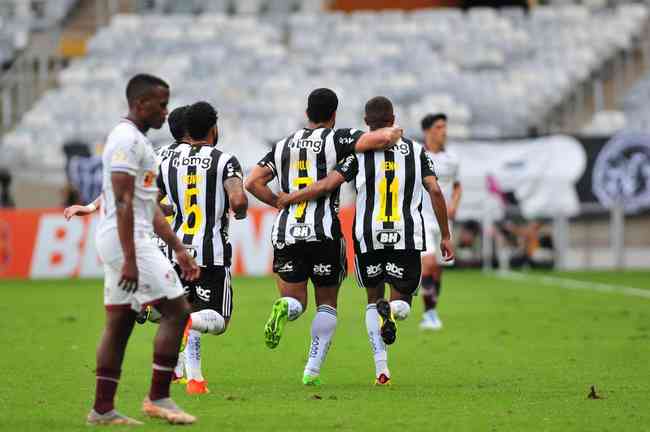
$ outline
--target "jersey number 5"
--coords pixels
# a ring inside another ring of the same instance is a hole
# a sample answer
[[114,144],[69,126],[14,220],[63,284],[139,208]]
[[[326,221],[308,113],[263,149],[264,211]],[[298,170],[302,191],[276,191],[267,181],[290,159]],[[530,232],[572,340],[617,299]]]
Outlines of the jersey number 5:
[[[396,177],[393,177],[392,181],[388,185],[388,179],[384,176],[379,183],[380,204],[379,213],[376,220],[383,222],[395,222],[400,221],[400,216],[398,210],[399,187],[399,183]],[[387,194],[391,193],[391,203],[392,203],[390,215],[389,215]]]
[[[293,184],[295,187],[299,188],[302,186],[306,187],[313,183],[313,179],[310,177],[298,177],[294,179]],[[297,220],[303,217],[307,206],[307,202],[302,202],[297,205],[296,210],[294,216]]]
[[[184,198],[184,212],[187,218],[182,227],[183,233],[189,235],[196,235],[200,228],[203,216],[200,208],[198,204],[198,190],[195,188],[189,188],[185,191]],[[192,226],[190,226],[190,216],[194,214],[194,220]],[[192,197],[195,197],[193,204]]]

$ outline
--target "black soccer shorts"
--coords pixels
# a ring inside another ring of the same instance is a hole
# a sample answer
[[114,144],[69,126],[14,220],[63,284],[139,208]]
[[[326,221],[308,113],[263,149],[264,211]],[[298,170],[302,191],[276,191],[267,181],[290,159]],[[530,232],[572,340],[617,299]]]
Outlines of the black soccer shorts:
[[274,246],[273,270],[284,282],[295,283],[303,282],[310,279],[315,286],[339,286],[347,274],[346,249],[345,241],[341,239],[332,240],[328,239],[323,241],[301,242],[290,245]]
[[403,294],[408,295],[416,295],[420,283],[421,273],[421,268],[420,251],[414,250],[385,250],[370,251],[366,253],[357,253],[355,256],[355,268],[358,285],[362,287],[376,287],[384,283],[388,283],[398,291]]
[[[187,299],[192,306],[193,310],[197,311],[205,309],[212,309],[216,311],[226,319],[231,317],[233,307],[232,294],[231,275],[230,268],[226,266],[212,266],[208,267],[202,267],[199,278],[194,281],[187,281],[181,278],[181,281],[186,293]],[[180,267],[176,263],[175,268],[179,276],[181,275]]]

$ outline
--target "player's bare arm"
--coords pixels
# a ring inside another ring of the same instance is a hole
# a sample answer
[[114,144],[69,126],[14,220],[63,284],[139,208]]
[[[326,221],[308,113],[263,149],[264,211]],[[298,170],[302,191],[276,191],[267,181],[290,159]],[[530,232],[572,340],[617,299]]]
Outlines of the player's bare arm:
[[253,170],[246,180],[245,185],[245,189],[259,200],[272,207],[277,208],[277,203],[278,197],[268,186],[268,184],[274,177],[273,171],[268,167],[264,166],[255,166]]
[[454,249],[450,237],[447,213],[447,209],[444,196],[435,177],[433,176],[425,176],[423,182],[425,188],[429,194],[436,218],[441,231],[442,238],[441,245],[440,245],[443,257],[447,261],[454,259]]
[[395,126],[391,126],[364,133],[355,144],[355,153],[361,153],[371,151],[384,150],[392,146],[402,137],[403,129]]
[[124,256],[124,262],[122,270],[122,275],[118,285],[124,290],[128,292],[135,292],[138,288],[138,270],[137,266],[134,239],[134,224],[133,201],[135,185],[135,177],[129,174],[120,172],[115,172],[111,174],[112,187],[114,191],[118,233]]
[[84,206],[80,205],[73,205],[68,207],[64,209],[64,217],[68,220],[75,216],[80,215],[84,215],[91,214],[98,210],[101,206],[102,199],[100,194],[93,202],[89,204]]
[[462,194],[462,188],[461,183],[457,181],[453,185],[453,189],[452,193],[451,202],[447,210],[449,219],[454,220],[457,212]]
[[277,202],[278,208],[284,208],[290,205],[302,202],[314,200],[330,193],[336,189],[345,182],[343,175],[337,171],[333,171],[328,174],[328,176],[304,188],[290,194],[280,193]]
[[235,215],[235,219],[242,219],[246,218],[248,205],[248,200],[243,187],[243,183],[241,179],[237,177],[228,178],[224,183],[224,188],[228,196],[229,204]]
[[175,234],[166,220],[161,208],[157,206],[155,213],[153,222],[154,232],[169,246],[174,250],[177,262],[181,269],[183,279],[190,281],[196,280],[199,276],[200,272],[200,268],[195,261],[189,254],[181,242]]

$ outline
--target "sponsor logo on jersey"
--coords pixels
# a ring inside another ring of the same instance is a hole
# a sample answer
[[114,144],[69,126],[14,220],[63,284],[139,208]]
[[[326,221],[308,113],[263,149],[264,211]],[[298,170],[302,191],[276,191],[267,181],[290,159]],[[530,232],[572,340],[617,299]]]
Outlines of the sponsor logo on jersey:
[[144,186],[148,188],[153,186],[154,183],[156,178],[156,173],[152,171],[148,171],[144,173],[144,178],[143,182]]
[[293,263],[294,262],[291,261],[287,262],[279,268],[277,269],[278,273],[283,273],[292,272],[294,269]]
[[386,265],[386,270],[388,274],[394,277],[403,278],[404,274],[404,268],[402,268],[391,262],[387,262]]
[[410,154],[410,148],[408,144],[404,142],[395,145],[389,149],[389,151],[398,152],[402,154],[404,156],[406,156]]
[[313,272],[315,275],[322,276],[326,276],[331,274],[332,270],[332,265],[330,264],[315,264],[313,268]]
[[211,290],[206,288],[205,289],[201,286],[196,284],[195,289],[197,295],[202,301],[207,302],[210,300],[211,292]]
[[306,239],[312,236],[313,230],[311,226],[306,224],[295,224],[290,227],[289,232],[292,237],[296,239]]
[[176,168],[190,166],[196,166],[206,170],[210,169],[212,162],[212,157],[208,156],[203,157],[199,156],[188,156],[180,157],[180,156],[172,159],[171,164]]
[[341,170],[344,172],[348,172],[351,168],[352,164],[356,158],[354,155],[349,155],[349,156],[345,158],[341,164]]
[[370,277],[374,277],[380,275],[382,272],[382,267],[381,263],[376,265],[368,265],[366,268],[366,272],[369,278]]
[[344,145],[350,144],[354,142],[354,138],[352,137],[341,137],[339,140],[339,144]]
[[398,243],[401,239],[401,235],[398,231],[392,230],[383,230],[378,232],[376,238],[378,242],[384,245],[394,245]]
[[305,149],[310,150],[316,153],[320,153],[323,147],[323,141],[319,139],[301,139],[296,141],[292,141],[288,144],[289,148],[294,149]]

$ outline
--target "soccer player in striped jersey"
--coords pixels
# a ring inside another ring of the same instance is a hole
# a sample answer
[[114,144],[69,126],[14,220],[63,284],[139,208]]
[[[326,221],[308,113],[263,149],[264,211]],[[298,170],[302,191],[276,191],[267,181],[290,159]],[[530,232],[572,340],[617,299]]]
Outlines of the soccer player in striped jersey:
[[[304,202],[310,202],[339,188],[345,182],[354,181],[357,192],[354,226],[355,250],[355,265],[358,284],[367,289],[366,327],[373,352],[376,370],[376,384],[383,385],[390,383],[390,373],[388,369],[386,345],[394,343],[397,333],[395,319],[402,320],[408,317],[413,296],[417,293],[421,273],[420,252],[426,249],[425,228],[421,212],[423,196],[423,191],[427,191],[442,232],[441,249],[446,260],[454,257],[447,224],[447,214],[444,198],[437,183],[433,164],[420,144],[406,138],[402,138],[389,149],[350,155],[342,159],[333,171],[324,179],[288,195],[280,194],[278,204],[280,208]],[[379,96],[368,101],[365,108],[365,120],[371,131],[394,125],[393,105],[387,98]],[[384,283],[391,285],[390,302],[384,299]]]
[[[425,139],[425,148],[435,164],[438,181],[446,200],[449,223],[453,223],[460,201],[462,189],[459,179],[459,161],[457,156],[446,148],[447,134],[447,116],[443,113],[429,114],[423,118],[421,124]],[[423,215],[425,223],[427,243],[427,248],[422,255],[422,297],[425,311],[420,324],[420,329],[436,331],[442,329],[442,322],[439,317],[436,309],[441,291],[442,266],[440,264],[450,265],[454,262],[445,262],[436,246],[439,241],[441,232],[434,215],[432,207],[426,201],[423,207]]]
[[217,113],[208,102],[197,102],[186,109],[185,118],[188,142],[179,144],[167,158],[163,160],[159,168],[159,183],[160,193],[168,197],[176,210],[172,223],[173,230],[182,242],[193,254],[201,268],[201,275],[197,281],[183,281],[193,310],[191,315],[185,351],[185,365],[188,380],[187,391],[191,394],[208,393],[207,384],[202,374],[200,356],[200,333],[223,334],[226,330],[232,313],[231,258],[231,246],[228,239],[229,211],[233,211],[237,219],[246,218],[247,200],[243,187],[243,174],[238,160],[233,156],[214,147],[218,140]]
[[[320,385],[320,370],[334,335],[337,319],[337,297],[339,286],[346,273],[345,247],[338,218],[339,200],[339,189],[334,189],[327,195],[315,201],[295,204],[280,211],[275,222],[272,232],[272,242],[274,246],[273,270],[278,275],[277,282],[281,297],[274,302],[271,314],[265,326],[265,342],[270,349],[278,345],[286,322],[295,320],[303,313],[307,304],[307,283],[310,278],[314,286],[317,312],[312,323],[310,350],[303,376],[304,385]],[[275,144],[271,150],[254,169],[247,180],[246,189],[269,206],[277,207],[277,197],[268,185],[274,178],[278,179],[282,191],[286,193],[299,190],[314,182],[326,177],[340,159],[352,153],[386,148],[398,140],[402,130],[396,127],[387,128],[368,133],[353,129],[334,129],[338,99],[333,90],[321,88],[313,91],[308,98],[307,110],[308,126],[295,132]]]

